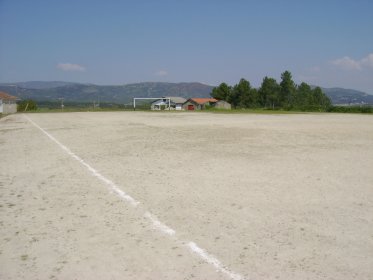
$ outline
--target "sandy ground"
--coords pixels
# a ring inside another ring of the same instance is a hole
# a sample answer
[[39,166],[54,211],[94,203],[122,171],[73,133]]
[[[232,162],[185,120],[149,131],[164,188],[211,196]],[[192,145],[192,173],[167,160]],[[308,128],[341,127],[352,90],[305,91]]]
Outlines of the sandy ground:
[[[106,113],[75,113],[27,114],[29,118],[91,166],[140,203],[138,207],[134,207],[109,190],[107,186],[21,114],[12,115],[0,120],[0,279],[233,279],[334,279],[373,279],[373,116],[341,114],[308,114],[278,115],[183,113],[110,112]],[[187,242],[194,242],[219,261],[225,272],[205,260],[186,246]],[[143,215],[147,211],[177,233],[172,236],[165,234]]]

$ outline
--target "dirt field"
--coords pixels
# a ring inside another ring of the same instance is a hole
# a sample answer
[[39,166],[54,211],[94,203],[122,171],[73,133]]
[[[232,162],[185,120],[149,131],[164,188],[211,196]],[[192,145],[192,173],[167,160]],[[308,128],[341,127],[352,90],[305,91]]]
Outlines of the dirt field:
[[178,113],[111,112],[107,113],[68,113],[13,115],[0,119],[0,279],[264,279],[297,279],[373,279],[373,116],[339,114],[303,114],[281,115]]

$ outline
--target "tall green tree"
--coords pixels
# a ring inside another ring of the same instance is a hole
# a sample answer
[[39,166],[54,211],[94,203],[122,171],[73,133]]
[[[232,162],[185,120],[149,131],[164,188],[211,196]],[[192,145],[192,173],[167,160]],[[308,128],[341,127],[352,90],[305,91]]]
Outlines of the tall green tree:
[[307,83],[303,82],[297,87],[296,95],[293,104],[295,108],[301,109],[303,110],[308,108],[313,105],[312,94],[312,90],[310,86]]
[[314,104],[318,106],[320,109],[324,111],[330,108],[331,104],[331,101],[329,97],[325,95],[320,87],[317,87],[312,90],[312,92],[313,100]]
[[282,106],[286,109],[290,109],[292,106],[295,98],[296,90],[296,86],[293,80],[292,81],[292,76],[290,72],[286,71],[281,74],[280,91],[280,102]]
[[231,94],[232,88],[225,83],[221,83],[218,87],[215,87],[213,88],[211,93],[209,94],[214,98],[220,100],[228,101],[227,100],[229,95]]
[[274,78],[270,78],[266,76],[263,80],[261,85],[258,91],[258,100],[260,105],[265,108],[269,107],[273,109],[277,106],[279,105],[279,97],[280,87],[277,82]]
[[239,107],[242,108],[257,107],[258,105],[257,98],[258,100],[258,95],[257,90],[251,87],[250,82],[242,78],[233,88],[230,95],[228,97],[227,101],[235,108]]
[[257,89],[255,88],[251,88],[250,93],[250,101],[248,107],[251,108],[257,108],[262,106],[260,106],[259,97],[259,93]]
[[303,82],[298,86],[295,84],[289,71],[286,71],[281,74],[281,81],[279,85],[275,79],[265,76],[259,89],[257,90],[251,87],[250,82],[242,78],[239,83],[231,87],[225,83],[221,83],[218,87],[214,87],[210,95],[215,98],[220,100],[224,100],[230,103],[233,108],[253,108],[257,107],[272,108],[297,109],[309,111],[320,110],[325,111],[329,109],[331,105],[330,99],[323,93],[321,88],[317,87],[313,89],[308,84]]
[[238,106],[242,108],[248,108],[252,102],[251,91],[251,87],[250,82],[242,78],[237,85],[234,86],[233,91],[234,98],[233,98],[235,105],[233,106],[237,107]]

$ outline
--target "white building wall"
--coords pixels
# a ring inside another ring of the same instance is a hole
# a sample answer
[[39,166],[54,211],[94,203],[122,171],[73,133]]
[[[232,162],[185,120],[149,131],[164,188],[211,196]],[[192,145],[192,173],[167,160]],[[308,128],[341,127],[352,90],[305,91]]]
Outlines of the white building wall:
[[15,101],[8,101],[0,100],[0,113],[6,114],[10,114],[18,112],[17,111],[17,105]]
[[12,114],[17,112],[17,104],[13,103],[15,104],[3,104],[4,109],[3,110],[4,112],[2,113],[7,114]]

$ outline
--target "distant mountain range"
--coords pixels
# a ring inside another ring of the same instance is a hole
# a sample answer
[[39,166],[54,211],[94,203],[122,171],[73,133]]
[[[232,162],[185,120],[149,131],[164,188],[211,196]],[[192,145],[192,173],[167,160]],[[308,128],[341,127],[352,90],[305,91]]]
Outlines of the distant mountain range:
[[96,101],[112,103],[130,103],[134,97],[148,97],[177,96],[186,98],[197,97],[209,97],[213,87],[199,83],[176,83],[150,82],[111,86],[106,86],[90,84],[85,84],[58,82],[23,82],[25,83],[5,84],[0,84],[0,90],[5,91],[22,99],[33,99],[37,101],[58,101],[59,98],[64,98],[65,101],[74,102],[92,102]]
[[323,92],[331,99],[333,105],[357,105],[366,104],[373,105],[373,95],[371,95],[361,91],[351,89],[337,88],[322,88]]
[[[58,101],[61,97],[67,102],[102,102],[123,104],[130,103],[134,97],[150,97],[177,96],[186,98],[197,97],[205,98],[210,96],[213,86],[206,85],[201,83],[177,83],[149,82],[121,85],[104,85],[85,84],[56,81],[47,82],[41,81],[30,81],[32,82],[8,83],[0,83],[0,91],[5,91],[22,99],[33,99],[37,101]],[[351,89],[337,88],[322,88],[325,94],[329,96],[333,104],[373,104],[373,96],[363,92]]]

